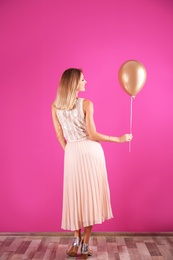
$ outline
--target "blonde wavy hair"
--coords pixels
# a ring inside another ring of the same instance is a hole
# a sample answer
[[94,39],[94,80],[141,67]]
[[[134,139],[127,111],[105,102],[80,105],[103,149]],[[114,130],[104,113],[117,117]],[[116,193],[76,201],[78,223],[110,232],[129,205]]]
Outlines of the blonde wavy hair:
[[56,99],[55,98],[54,105],[55,107],[60,110],[69,110],[73,108],[75,104],[76,100],[76,94],[78,90],[78,87],[81,76],[82,71],[81,69],[71,68],[66,70],[65,70],[62,75],[59,84]]

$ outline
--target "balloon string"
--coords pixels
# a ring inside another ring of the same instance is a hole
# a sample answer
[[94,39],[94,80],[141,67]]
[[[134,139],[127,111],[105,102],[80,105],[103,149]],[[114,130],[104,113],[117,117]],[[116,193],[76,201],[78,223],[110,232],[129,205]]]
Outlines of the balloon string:
[[[131,96],[130,107],[130,134],[132,134],[132,108],[133,98],[136,98],[133,96]],[[129,143],[129,152],[131,152],[131,140]]]

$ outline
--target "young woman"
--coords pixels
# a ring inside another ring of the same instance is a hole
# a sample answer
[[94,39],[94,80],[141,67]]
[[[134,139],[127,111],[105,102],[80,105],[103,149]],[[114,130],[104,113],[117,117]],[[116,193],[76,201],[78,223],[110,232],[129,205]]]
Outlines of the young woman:
[[[110,200],[110,196],[104,153],[100,141],[112,142],[116,142],[120,143],[132,140],[132,134],[125,134],[120,137],[110,136],[97,132],[93,117],[93,103],[90,101],[82,98],[78,98],[79,91],[85,91],[85,87],[86,81],[81,69],[70,68],[65,71],[64,72],[61,77],[56,98],[52,106],[52,117],[55,130],[58,140],[65,152],[64,163],[64,180],[63,199],[62,222],[62,229],[74,231],[74,239],[71,246],[67,251],[68,256],[76,256],[81,243],[81,253],[85,255],[92,255],[92,252],[88,246],[93,224],[99,224],[113,217]],[[84,228],[84,236],[82,241],[81,234],[81,229]]]

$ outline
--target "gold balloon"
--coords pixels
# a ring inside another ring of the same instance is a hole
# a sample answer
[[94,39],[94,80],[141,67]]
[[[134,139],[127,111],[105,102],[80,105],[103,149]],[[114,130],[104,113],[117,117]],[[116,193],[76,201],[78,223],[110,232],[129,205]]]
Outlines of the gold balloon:
[[125,62],[121,65],[121,66],[118,73],[118,78],[121,86],[125,92],[131,96],[134,96],[140,92],[143,87],[145,83],[147,74],[146,71],[145,67],[139,62],[135,60],[129,60]]

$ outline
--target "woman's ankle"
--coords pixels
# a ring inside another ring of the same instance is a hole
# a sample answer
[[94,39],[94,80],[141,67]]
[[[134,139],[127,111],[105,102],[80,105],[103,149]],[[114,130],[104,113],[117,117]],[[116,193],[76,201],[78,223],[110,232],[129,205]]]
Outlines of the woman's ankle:
[[89,244],[89,239],[83,239],[83,243],[87,245]]
[[79,237],[80,240],[81,238],[81,231],[79,230],[74,232],[74,237]]

